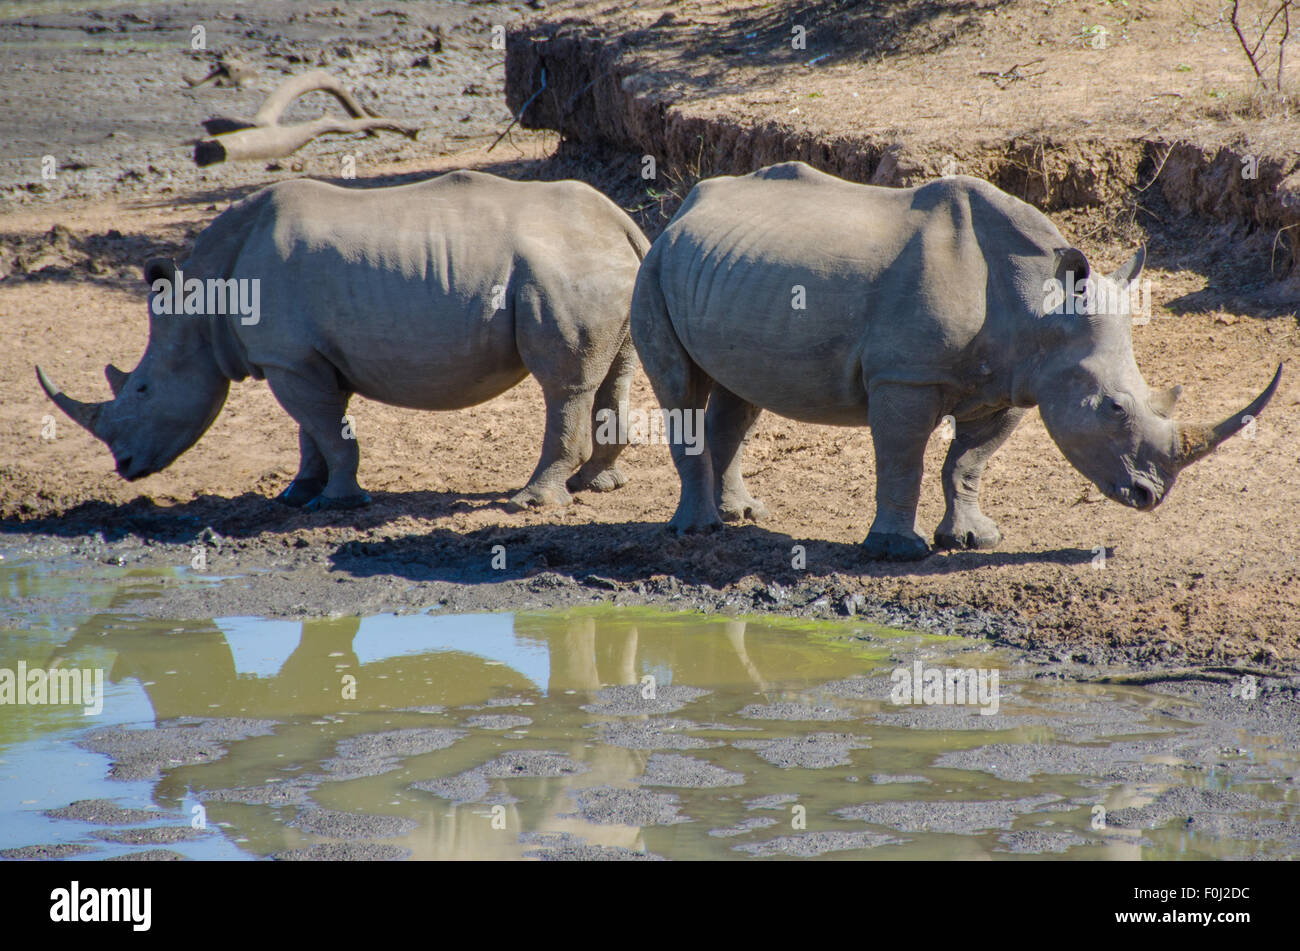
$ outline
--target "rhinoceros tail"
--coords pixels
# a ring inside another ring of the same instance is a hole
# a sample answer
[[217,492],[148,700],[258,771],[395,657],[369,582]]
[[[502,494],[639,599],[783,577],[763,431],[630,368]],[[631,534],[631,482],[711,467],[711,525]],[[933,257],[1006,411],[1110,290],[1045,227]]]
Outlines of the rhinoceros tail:
[[643,261],[651,246],[651,244],[642,231],[629,219],[626,233],[629,243],[636,254],[639,261]]

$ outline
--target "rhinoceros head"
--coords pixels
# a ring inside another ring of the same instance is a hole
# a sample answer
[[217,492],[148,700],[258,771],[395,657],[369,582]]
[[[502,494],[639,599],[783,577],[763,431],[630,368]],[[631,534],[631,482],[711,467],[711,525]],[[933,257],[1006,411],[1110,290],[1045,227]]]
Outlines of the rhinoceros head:
[[1151,510],[1165,498],[1180,470],[1214,451],[1222,442],[1248,425],[1271,399],[1280,381],[1281,365],[1270,384],[1243,410],[1216,424],[1174,420],[1171,412],[1183,388],[1177,386],[1159,392],[1149,388],[1134,360],[1131,335],[1132,311],[1126,304],[1128,287],[1140,276],[1145,254],[1140,249],[1126,265],[1099,281],[1093,279],[1091,295],[1070,300],[1069,289],[1089,278],[1089,267],[1082,253],[1072,248],[1057,252],[1055,283],[1058,293],[1043,321],[1049,330],[1037,380],[1037,401],[1046,429],[1068,460],[1111,499],[1140,510]]
[[[108,445],[114,456],[118,473],[130,482],[163,470],[199,439],[219,414],[229,389],[229,380],[220,372],[198,318],[159,314],[151,293],[149,343],[139,365],[128,374],[109,363],[104,370],[114,397],[108,402],[84,403],[66,395],[37,367],[38,381],[47,394],[69,417]],[[147,283],[174,278],[175,266],[162,258],[148,261],[144,271]]]

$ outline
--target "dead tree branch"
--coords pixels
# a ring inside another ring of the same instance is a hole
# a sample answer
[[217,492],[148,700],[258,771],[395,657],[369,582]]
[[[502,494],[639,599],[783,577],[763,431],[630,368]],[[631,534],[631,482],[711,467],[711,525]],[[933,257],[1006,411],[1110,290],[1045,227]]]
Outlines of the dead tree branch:
[[[219,117],[205,121],[204,126],[210,137],[195,143],[194,162],[201,167],[228,161],[273,159],[287,156],[321,135],[366,133],[371,134],[379,130],[394,131],[413,139],[419,134],[419,128],[379,115],[359,102],[335,77],[322,70],[316,70],[287,80],[271,93],[251,121]],[[284,112],[295,100],[312,91],[325,91],[337,100],[350,117],[348,120],[324,117],[308,122],[281,126],[279,121]]]

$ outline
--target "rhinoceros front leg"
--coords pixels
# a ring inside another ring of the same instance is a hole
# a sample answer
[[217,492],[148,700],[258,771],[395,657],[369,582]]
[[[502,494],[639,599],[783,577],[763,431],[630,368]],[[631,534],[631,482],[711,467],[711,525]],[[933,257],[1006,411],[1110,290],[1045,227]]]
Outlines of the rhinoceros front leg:
[[925,449],[939,411],[939,394],[931,388],[891,384],[870,388],[868,418],[872,433],[876,468],[876,515],[863,546],[869,558],[901,561],[922,559],[930,553],[930,546],[916,531],[916,515],[924,466]]
[[715,482],[715,498],[719,512],[724,521],[740,521],[747,518],[756,521],[766,518],[769,513],[765,505],[752,497],[744,484],[742,473],[742,457],[744,447],[753,431],[762,412],[761,408],[742,399],[715,382],[709,400],[705,425]]
[[298,473],[289,485],[277,497],[277,501],[295,507],[303,507],[324,490],[328,477],[328,468],[324,457],[305,428],[299,426],[300,463]]
[[936,546],[948,549],[994,548],[1002,538],[995,523],[980,512],[978,496],[981,477],[985,466],[992,455],[1007,439],[1026,413],[1027,409],[1013,407],[982,420],[958,425],[943,466],[942,475],[946,512],[934,535]]
[[267,368],[266,379],[274,394],[286,411],[300,425],[300,447],[303,465],[308,466],[309,478],[319,478],[320,473],[312,455],[303,447],[308,439],[323,460],[326,474],[324,485],[320,492],[305,503],[305,508],[312,511],[331,508],[353,508],[369,504],[370,496],[359,487],[356,478],[359,461],[359,449],[355,432],[344,420],[350,394],[339,389],[332,367],[320,367],[301,372],[292,372],[276,368]]

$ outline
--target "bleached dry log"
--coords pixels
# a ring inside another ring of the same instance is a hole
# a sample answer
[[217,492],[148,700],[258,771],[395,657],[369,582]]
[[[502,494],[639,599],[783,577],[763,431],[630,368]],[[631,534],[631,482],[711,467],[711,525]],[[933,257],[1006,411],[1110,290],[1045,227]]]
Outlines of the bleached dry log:
[[[362,104],[333,76],[323,70],[316,70],[287,80],[273,91],[251,121],[218,117],[206,121],[204,125],[210,136],[196,143],[194,157],[197,166],[205,166],[227,161],[271,159],[287,156],[321,135],[366,133],[371,134],[378,130],[395,131],[413,139],[418,135],[419,128],[379,115]],[[336,99],[351,118],[347,120],[324,117],[308,122],[282,126],[278,120],[293,101],[311,91],[325,91]]]

